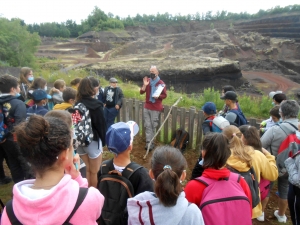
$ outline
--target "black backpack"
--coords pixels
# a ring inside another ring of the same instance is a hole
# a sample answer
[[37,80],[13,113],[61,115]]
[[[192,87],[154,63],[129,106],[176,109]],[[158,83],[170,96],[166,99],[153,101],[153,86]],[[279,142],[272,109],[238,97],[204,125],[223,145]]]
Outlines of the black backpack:
[[134,189],[132,184],[129,179],[138,169],[143,168],[139,164],[132,162],[125,167],[122,173],[114,169],[113,160],[114,159],[110,159],[103,162],[100,170],[98,176],[98,189],[105,198],[104,204],[100,218],[100,224],[113,225],[127,224],[128,219],[127,204],[127,199],[134,196]]
[[189,133],[182,128],[178,128],[173,135],[172,140],[170,144],[172,146],[181,150],[182,154],[183,153],[187,146],[189,141]]
[[252,208],[254,208],[259,204],[260,200],[259,193],[260,193],[259,189],[259,185],[258,183],[256,174],[252,166],[247,172],[241,172],[227,165],[227,167],[231,172],[239,174],[244,178],[248,185],[251,192],[252,200]]
[[232,124],[237,126],[237,127],[248,124],[248,122],[243,113],[241,109],[240,108],[238,109],[233,109],[228,111],[231,112],[237,115],[237,117],[235,121],[235,124]]
[[[79,207],[82,203],[86,196],[88,192],[88,188],[86,188],[80,187],[77,200],[75,205],[70,215],[69,216],[63,224],[64,225],[73,225],[69,222]],[[6,212],[9,219],[12,225],[22,225],[20,221],[17,218],[14,213],[13,206],[13,200],[11,200],[7,202],[6,207]]]

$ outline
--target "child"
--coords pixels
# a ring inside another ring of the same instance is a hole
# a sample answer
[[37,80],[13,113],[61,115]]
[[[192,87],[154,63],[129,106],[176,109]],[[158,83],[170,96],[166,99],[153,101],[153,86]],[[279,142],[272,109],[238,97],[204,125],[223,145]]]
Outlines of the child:
[[[104,161],[98,174],[98,181],[102,183],[101,179],[107,175],[102,173],[104,165],[108,167],[108,171],[116,170],[120,173],[127,170],[127,166],[132,165],[131,159],[130,155],[133,148],[133,137],[138,131],[138,126],[135,122],[131,121],[127,123],[121,122],[112,125],[108,130],[106,134],[106,138],[107,148],[114,154],[114,158],[108,161]],[[145,168],[140,166],[130,177],[129,180],[132,184],[134,196],[145,191],[153,191],[153,181],[149,176],[148,172]],[[117,210],[116,206],[112,202],[108,202],[115,193],[111,193],[106,187],[105,193],[102,192],[105,197],[105,203],[103,209],[106,213],[101,216],[100,221],[101,224],[105,224],[105,219],[114,220],[113,210]],[[124,212],[119,212],[117,213],[121,214]],[[116,222],[111,224],[118,224]],[[122,179],[123,177],[121,173]],[[126,221],[122,221],[125,223]],[[125,204],[126,207],[126,201]]]
[[26,107],[23,101],[17,99],[20,95],[20,87],[17,78],[10,75],[4,75],[0,77],[0,92],[2,93],[0,97],[0,104],[2,108],[5,113],[5,124],[7,127],[7,132],[1,141],[0,145],[1,151],[5,152],[9,163],[9,167],[12,177],[13,181],[16,183],[20,181],[24,180],[24,178],[28,178],[30,169],[26,161],[21,154],[19,147],[15,141],[12,132],[14,127],[26,119]]
[[[248,125],[244,125],[239,128],[232,125],[223,130],[224,135],[229,139],[230,146],[232,154],[228,159],[227,164],[233,168],[241,172],[247,172],[252,166],[254,170],[259,184],[262,178],[272,181],[276,180],[278,176],[278,171],[275,160],[275,157],[270,154],[266,149],[262,149],[260,139],[258,134],[258,130],[254,127]],[[257,206],[253,210],[253,214],[252,218],[258,218],[259,222],[264,220],[262,206],[263,205],[259,202]],[[250,157],[250,165],[248,162],[248,157]]]
[[32,96],[34,103],[34,105],[28,108],[27,111],[27,115],[37,114],[38,115],[44,116],[48,111],[45,107],[47,104],[47,94],[45,90],[38,89],[33,91]]
[[93,137],[91,141],[88,146],[78,146],[77,152],[80,156],[86,165],[86,176],[88,180],[90,186],[97,187],[97,174],[101,165],[102,159],[103,146],[107,145],[105,142],[106,126],[105,121],[103,113],[103,103],[94,98],[97,94],[99,87],[99,82],[96,78],[92,77],[86,77],[81,80],[78,89],[76,99],[76,104],[81,103],[88,109],[91,120],[90,122],[91,124],[93,133],[92,135]]
[[32,69],[28,67],[22,67],[20,71],[20,75],[19,79],[20,89],[21,89],[20,94],[21,94],[19,98],[20,100],[25,101],[27,98],[27,93],[30,87],[34,80]]
[[[212,121],[216,116],[216,105],[212,102],[206,102],[202,108],[202,109],[204,113],[205,120],[202,124],[203,134],[205,135],[210,132],[212,132]],[[209,120],[211,121],[206,121]]]
[[53,85],[54,85],[54,89],[53,87],[50,91],[50,95],[52,95],[54,105],[57,104],[62,103],[64,101],[62,96],[62,92],[66,89],[66,84],[64,80],[60,79],[59,79],[55,81]]
[[260,131],[261,135],[266,132],[269,128],[281,122],[281,117],[279,113],[279,110],[280,106],[278,105],[276,105],[269,111],[270,117],[269,119],[262,121],[262,123],[260,125]]
[[[32,115],[28,121],[20,124],[15,130],[18,143],[21,147],[22,153],[31,164],[36,173],[36,179],[28,180],[18,183],[14,186],[13,191],[14,197],[12,201],[14,214],[21,224],[63,224],[71,214],[80,195],[84,199],[69,221],[72,224],[97,224],[95,220],[100,216],[104,198],[99,191],[93,188],[87,188],[88,184],[86,179],[82,178],[78,170],[76,170],[74,163],[77,163],[79,159],[78,155],[73,158],[72,135],[71,128],[64,121],[57,118],[51,117],[44,118],[37,115]],[[2,216],[2,224],[10,224],[7,211],[9,204],[6,207]],[[84,191],[85,195],[79,194]]]
[[[32,94],[34,90],[41,89],[47,91],[47,81],[45,79],[38,77],[32,83],[32,84],[28,90],[27,95],[27,99],[25,101],[26,106],[29,107],[33,106],[34,104],[33,98]],[[49,95],[47,95],[47,98],[49,99],[53,98]]]
[[63,100],[65,101],[59,104],[56,104],[53,109],[54,110],[64,110],[72,108],[75,103],[76,93],[78,92],[72,88],[68,87],[63,91],[62,96]]
[[72,89],[73,88],[76,92],[77,90],[77,89],[81,80],[81,78],[77,78],[73,79],[70,83]]
[[151,168],[149,172],[151,178],[155,180],[155,193],[146,191],[132,198],[128,199],[127,205],[129,217],[128,224],[148,224],[151,220],[153,224],[158,224],[171,225],[176,224],[181,225],[204,225],[202,214],[198,207],[194,204],[190,204],[185,197],[185,193],[183,192],[181,183],[185,180],[186,174],[186,160],[179,150],[170,146],[163,146],[156,148],[152,156],[151,163]]
[[[248,185],[244,179],[236,174],[232,173],[225,167],[227,160],[231,154],[227,138],[221,133],[210,133],[205,136],[203,143],[202,158],[204,159],[201,162],[205,170],[200,178],[201,182],[198,180],[193,180],[189,181],[184,190],[188,201],[195,204],[200,207],[204,220],[205,224],[216,224],[220,225],[235,224],[252,225],[251,215],[252,209],[252,197]],[[215,198],[222,198],[218,195],[223,195],[223,202],[216,202],[213,204],[202,205],[202,203],[208,203],[208,201],[203,202],[204,198],[207,200]],[[237,201],[226,200],[237,196],[243,196],[243,198]]]

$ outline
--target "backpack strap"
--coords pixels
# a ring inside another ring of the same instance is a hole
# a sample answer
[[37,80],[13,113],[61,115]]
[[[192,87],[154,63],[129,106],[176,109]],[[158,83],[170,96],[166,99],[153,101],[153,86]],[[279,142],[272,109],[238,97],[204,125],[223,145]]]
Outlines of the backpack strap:
[[101,175],[106,174],[110,173],[109,172],[109,171],[114,170],[113,159],[108,159],[110,160],[107,160],[103,162],[102,161],[101,168]]
[[237,181],[239,184],[241,176],[241,175],[234,173],[230,172],[230,173],[229,177],[225,177],[218,180],[213,179],[201,176],[202,177],[198,177],[194,179],[200,182],[206,186],[207,187],[213,183],[218,181],[225,180],[233,180],[233,179]]
[[[70,220],[73,216],[79,207],[82,203],[86,196],[88,192],[88,188],[84,188],[80,187],[78,197],[75,205],[71,213],[67,219],[63,224],[63,225],[67,225],[71,224],[69,222]],[[22,225],[20,221],[17,218],[14,213],[13,207],[12,200],[11,200],[7,202],[6,207],[6,211],[9,219],[12,225]]]
[[128,179],[129,180],[132,175],[139,169],[143,167],[143,166],[140,165],[134,162],[132,162],[128,164],[124,169],[122,173],[122,176]]
[[13,206],[13,200],[11,200],[7,202],[6,205],[6,212],[11,224],[14,225],[22,225],[20,221],[17,218],[14,213]]
[[75,205],[71,213],[67,219],[63,224],[63,225],[67,225],[70,224],[70,220],[73,216],[77,210],[84,200],[88,192],[88,188],[86,188],[80,187],[77,200]]

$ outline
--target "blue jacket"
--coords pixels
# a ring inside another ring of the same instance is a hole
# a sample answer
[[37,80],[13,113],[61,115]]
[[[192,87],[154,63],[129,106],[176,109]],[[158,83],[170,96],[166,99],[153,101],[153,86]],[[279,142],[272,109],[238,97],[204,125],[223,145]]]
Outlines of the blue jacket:
[[27,114],[35,114],[43,116],[49,111],[43,106],[39,106],[35,105],[33,106],[28,108],[27,110]]

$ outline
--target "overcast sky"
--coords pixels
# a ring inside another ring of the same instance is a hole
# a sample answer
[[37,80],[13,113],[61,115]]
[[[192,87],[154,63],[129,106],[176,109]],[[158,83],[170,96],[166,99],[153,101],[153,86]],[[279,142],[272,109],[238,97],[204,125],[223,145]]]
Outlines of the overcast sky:
[[246,0],[248,1],[234,0],[183,0],[179,1],[175,0],[153,0],[149,1],[141,0],[0,0],[0,16],[10,19],[17,17],[24,20],[27,24],[47,22],[64,22],[69,19],[75,20],[78,24],[90,14],[93,10],[94,6],[97,6],[106,13],[110,12],[121,17],[134,16],[138,13],[142,15],[147,13],[147,15],[167,12],[173,15],[179,13],[183,15],[199,13],[210,11],[214,12],[224,10],[237,13],[243,12],[247,12],[251,14],[256,13],[261,9],[266,10],[276,6],[280,6],[283,7],[289,5],[299,4],[299,0],[274,0],[270,1],[264,0]]

